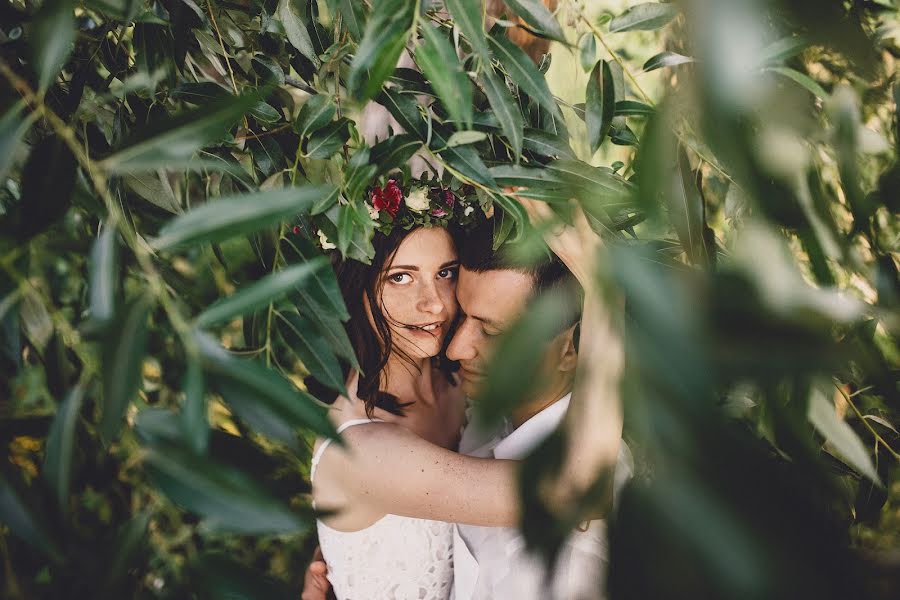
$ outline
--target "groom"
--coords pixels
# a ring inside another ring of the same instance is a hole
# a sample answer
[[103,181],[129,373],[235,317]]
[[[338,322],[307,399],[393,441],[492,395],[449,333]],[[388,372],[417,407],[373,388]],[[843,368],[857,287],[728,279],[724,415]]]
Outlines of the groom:
[[[526,550],[524,541],[517,529],[457,525],[454,542],[454,599],[459,600],[526,600],[541,598],[594,598],[603,586],[604,568],[607,558],[605,522],[597,520],[571,534],[563,547],[555,572],[550,576],[537,556]],[[497,337],[515,322],[535,295],[574,284],[573,275],[555,255],[535,265],[522,264],[506,254],[492,251],[492,227],[477,228],[459,244],[460,264],[457,294],[462,320],[447,349],[448,358],[459,362],[463,389],[469,397],[477,397]],[[541,368],[545,383],[540,392],[522,403],[500,428],[485,430],[477,421],[470,422],[461,438],[459,452],[473,456],[509,459],[523,459],[563,422],[572,395],[578,351],[575,317],[572,322],[559,323],[559,334],[549,342]],[[330,587],[326,578],[327,566],[319,559],[311,564],[306,574],[302,600],[326,600]],[[619,488],[631,474],[631,460],[627,448],[622,444],[615,472],[615,488]]]

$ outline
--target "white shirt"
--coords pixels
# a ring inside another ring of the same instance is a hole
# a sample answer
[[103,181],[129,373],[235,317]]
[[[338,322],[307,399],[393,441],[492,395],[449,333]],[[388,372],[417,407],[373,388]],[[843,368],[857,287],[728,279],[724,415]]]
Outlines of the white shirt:
[[[561,600],[595,599],[602,588],[608,552],[605,521],[592,521],[586,532],[573,532],[564,544],[552,580],[546,581],[546,569],[538,556],[526,550],[524,539],[517,528],[493,528],[457,524],[454,536],[454,600],[535,600],[550,597]],[[487,431],[476,422],[470,422],[463,433],[459,452],[473,456],[522,460],[560,425],[568,407],[571,393],[547,407],[514,430],[508,421],[492,433]],[[623,441],[619,454],[615,476],[615,491],[619,490],[633,472],[632,457]]]

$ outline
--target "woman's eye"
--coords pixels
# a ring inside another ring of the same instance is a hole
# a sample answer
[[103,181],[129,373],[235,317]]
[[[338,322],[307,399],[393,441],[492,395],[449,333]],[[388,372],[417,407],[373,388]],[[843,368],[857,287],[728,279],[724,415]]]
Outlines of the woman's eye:
[[407,273],[397,273],[389,276],[389,280],[394,283],[403,284],[407,283],[411,281],[411,276]]
[[442,270],[438,272],[438,277],[444,279],[448,279],[455,278],[457,273],[457,267],[447,268]]

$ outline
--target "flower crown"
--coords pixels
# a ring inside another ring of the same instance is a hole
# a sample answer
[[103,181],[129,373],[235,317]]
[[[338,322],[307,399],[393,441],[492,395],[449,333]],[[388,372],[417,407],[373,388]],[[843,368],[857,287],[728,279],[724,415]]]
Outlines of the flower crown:
[[[418,227],[447,227],[452,224],[468,229],[490,213],[490,200],[483,201],[472,186],[462,185],[454,189],[436,180],[415,180],[405,188],[392,177],[382,185],[375,185],[366,192],[364,204],[378,232],[388,235],[397,227],[409,230]],[[318,245],[324,250],[331,250],[335,248],[334,240],[330,240],[321,228],[316,233]]]

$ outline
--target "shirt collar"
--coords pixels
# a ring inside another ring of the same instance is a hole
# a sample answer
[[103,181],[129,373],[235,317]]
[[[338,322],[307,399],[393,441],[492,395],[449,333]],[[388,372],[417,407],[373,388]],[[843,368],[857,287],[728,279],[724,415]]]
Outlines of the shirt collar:
[[569,393],[530,418],[499,442],[494,448],[493,453],[495,458],[502,459],[523,459],[551,434],[559,426],[563,419],[569,404],[571,393]]

